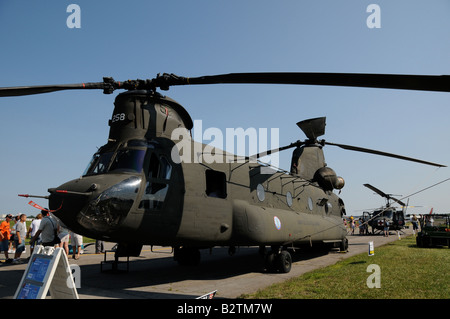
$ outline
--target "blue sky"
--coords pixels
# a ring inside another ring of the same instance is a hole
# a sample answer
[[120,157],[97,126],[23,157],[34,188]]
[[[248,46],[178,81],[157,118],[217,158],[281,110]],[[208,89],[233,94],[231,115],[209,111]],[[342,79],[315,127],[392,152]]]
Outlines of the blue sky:
[[[205,1],[70,1],[54,0],[38,1],[0,1],[0,86],[12,86],[101,81],[103,76],[111,76],[118,80],[155,77],[157,73],[173,73],[189,77],[236,72],[345,72],[450,75],[450,2],[446,0],[422,1],[355,0],[325,1]],[[184,105],[194,120],[202,120],[203,128],[216,127],[225,132],[226,128],[279,128],[281,146],[305,137],[295,123],[304,119],[321,116],[327,116],[325,140],[381,150],[450,165],[449,126],[450,94],[442,93],[353,88],[282,85],[207,85],[203,86],[175,87],[164,93]],[[118,92],[105,96],[99,91],[67,91],[48,94],[0,99],[1,139],[0,213],[37,213],[25,200],[16,196],[20,193],[46,195],[48,187],[55,187],[82,174],[90,158],[107,140],[114,99]],[[346,204],[348,214],[359,215],[360,210],[382,206],[384,200],[362,185],[367,182],[389,193],[407,195],[450,177],[449,168],[437,168],[366,154],[361,154],[328,146],[325,150],[326,162],[347,182],[340,195]],[[439,212],[449,212],[447,197],[450,192],[450,181],[412,197],[409,205],[424,206],[410,211],[427,213],[432,207]],[[81,29],[67,28],[67,7],[73,2],[81,7]],[[368,4],[377,4],[381,10],[381,28],[371,30],[366,24]],[[280,167],[289,169],[290,151],[285,151],[280,158]],[[45,201],[35,200],[44,207]]]

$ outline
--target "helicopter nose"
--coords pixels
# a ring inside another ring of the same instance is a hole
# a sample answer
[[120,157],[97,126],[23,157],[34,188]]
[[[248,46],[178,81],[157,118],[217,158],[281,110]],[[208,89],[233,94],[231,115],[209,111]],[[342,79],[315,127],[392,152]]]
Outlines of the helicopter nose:
[[72,230],[78,233],[82,231],[78,226],[77,221],[76,223],[78,213],[86,206],[90,199],[92,193],[85,193],[72,191],[65,189],[61,189],[61,186],[57,188],[52,188],[48,190],[50,194],[49,199],[49,206],[55,216],[62,220],[63,223]]
[[141,178],[136,176],[132,176],[116,184],[102,192],[97,196],[92,198],[86,206],[81,211],[78,217],[78,222],[85,228],[94,231],[99,231],[103,233],[110,233],[116,230],[121,224],[130,210],[136,198],[139,188],[141,182]]
[[53,190],[49,199],[50,206],[55,207],[62,207],[59,211],[55,212],[56,216],[60,218],[67,226],[78,233],[95,238],[109,235],[118,229],[127,215],[136,199],[142,177],[132,176],[125,179],[122,177],[120,181],[116,179],[107,182],[103,181],[102,186],[92,184],[89,189],[89,192],[81,192],[70,190]]

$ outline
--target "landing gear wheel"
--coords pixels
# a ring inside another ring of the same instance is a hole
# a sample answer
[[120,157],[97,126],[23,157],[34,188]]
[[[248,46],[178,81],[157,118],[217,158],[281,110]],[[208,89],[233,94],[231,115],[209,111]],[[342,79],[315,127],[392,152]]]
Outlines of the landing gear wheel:
[[340,251],[343,252],[347,252],[348,250],[348,240],[349,239],[345,238],[341,241],[340,246]]
[[281,253],[277,255],[277,260],[276,258],[277,266],[277,270],[282,273],[289,273],[291,269],[292,263],[292,259],[291,254],[287,251],[281,251]]
[[288,251],[284,250],[280,252],[275,251],[271,250],[266,256],[265,261],[265,267],[268,272],[274,272],[286,273],[290,272],[292,265],[292,259],[291,255]]

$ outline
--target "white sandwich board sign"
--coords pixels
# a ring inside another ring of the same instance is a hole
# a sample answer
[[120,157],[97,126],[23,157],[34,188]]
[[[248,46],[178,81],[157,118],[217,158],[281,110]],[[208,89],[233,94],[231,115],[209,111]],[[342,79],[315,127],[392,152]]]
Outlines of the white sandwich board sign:
[[51,247],[37,246],[33,254],[30,259],[19,286],[14,296],[14,299],[46,299],[48,291],[53,299],[78,299],[78,295],[72,275],[72,271],[69,264],[67,257],[62,248],[56,248]]

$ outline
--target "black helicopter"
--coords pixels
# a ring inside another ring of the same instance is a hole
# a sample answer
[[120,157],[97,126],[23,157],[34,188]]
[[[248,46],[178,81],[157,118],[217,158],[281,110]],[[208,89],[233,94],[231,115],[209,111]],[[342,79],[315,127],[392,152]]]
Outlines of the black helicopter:
[[[388,222],[389,231],[390,230],[400,231],[406,227],[405,216],[405,210],[408,205],[400,200],[395,198],[393,194],[387,194],[375,187],[369,184],[364,184],[364,186],[370,189],[379,195],[386,199],[386,206],[380,209],[376,210],[372,212],[363,212],[363,220],[368,222],[368,226],[372,227],[372,233],[375,233],[376,230],[383,231],[386,222]],[[398,209],[391,206],[391,200],[401,205],[402,209]]]
[[[348,243],[342,217],[345,213],[344,201],[333,192],[344,187],[344,180],[325,164],[323,146],[330,145],[350,150],[397,158],[440,167],[444,165],[365,148],[328,142],[317,138],[325,133],[325,118],[312,119],[297,123],[308,138],[273,150],[245,158],[243,162],[226,160],[230,155],[214,149],[216,159],[213,163],[199,162],[196,157],[198,153],[189,151],[198,147],[204,151],[205,145],[199,145],[189,137],[193,122],[188,112],[179,103],[157,92],[158,88],[168,90],[170,86],[229,83],[289,84],[345,86],[450,92],[450,76],[436,76],[330,73],[234,73],[190,78],[167,74],[158,75],[155,79],[116,81],[111,78],[103,78],[104,82],[0,88],[0,97],[36,94],[78,89],[100,89],[109,94],[118,89],[128,90],[116,96],[107,143],[96,152],[83,176],[48,190],[49,207],[70,229],[85,236],[119,243],[130,255],[132,251],[139,253],[143,244],[174,247],[174,258],[181,264],[197,264],[200,259],[199,249],[228,245],[232,253],[237,246],[259,246],[263,252],[266,246],[272,249],[265,254],[266,268],[271,271],[290,272],[292,260],[288,248],[325,245],[347,251]],[[268,166],[258,161],[258,157],[294,147],[290,171],[274,170],[271,174],[261,173]]]

